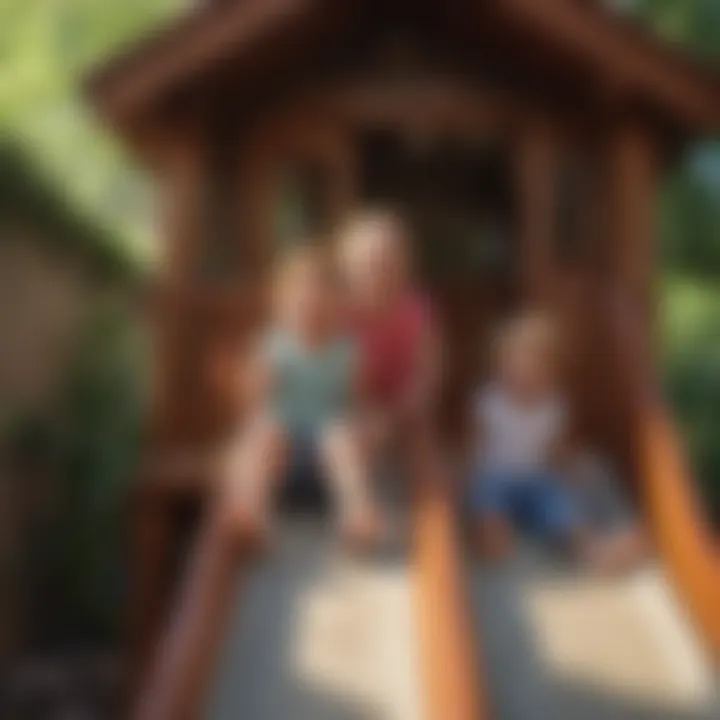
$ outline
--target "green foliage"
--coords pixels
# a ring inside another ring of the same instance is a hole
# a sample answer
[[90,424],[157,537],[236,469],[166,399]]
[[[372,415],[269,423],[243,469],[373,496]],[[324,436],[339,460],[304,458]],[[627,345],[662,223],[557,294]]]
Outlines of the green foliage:
[[720,278],[720,146],[716,143],[707,142],[692,149],[683,164],[667,181],[661,191],[659,202],[659,230],[663,266],[669,271],[678,272],[704,280]]
[[151,196],[144,176],[90,115],[78,97],[82,75],[97,61],[120,49],[120,44],[141,34],[185,3],[176,0],[0,0],[0,139],[11,139],[30,149],[38,166],[57,185],[63,187],[79,208],[102,226],[111,228],[134,252],[149,256],[152,213]]
[[9,238],[14,230],[27,230],[31,237],[66,257],[70,256],[90,270],[101,280],[129,280],[136,276],[141,267],[118,243],[115,234],[100,228],[76,211],[67,196],[52,185],[24,150],[16,143],[0,143],[0,242],[6,231]]
[[710,504],[711,514],[720,523],[720,443],[718,437],[720,398],[720,281],[700,283],[696,278],[690,280],[673,279],[667,282],[664,292],[664,334],[665,379],[669,397],[682,422],[682,429],[690,451],[690,457]]
[[[661,243],[661,264],[665,276],[663,326],[664,349],[663,360],[668,393],[686,439],[690,456],[716,519],[720,522],[720,332],[720,142],[700,142],[688,150],[682,164],[663,187],[660,198],[659,228]],[[627,0],[617,3],[654,28],[660,36],[681,46],[697,57],[712,61],[720,60],[720,0]]]
[[58,519],[57,566],[64,603],[72,625],[92,634],[107,633],[116,629],[121,605],[120,551],[121,525],[127,486],[137,462],[142,410],[142,353],[132,327],[122,311],[110,307],[98,313],[82,344],[66,389],[61,433],[63,452],[62,480],[63,495]]
[[128,487],[137,464],[144,407],[145,352],[143,339],[125,309],[109,302],[98,307],[81,343],[57,405],[43,415],[30,417],[16,429],[13,446],[16,454],[32,465],[33,455],[43,458],[43,470],[51,475],[56,494],[51,516],[41,537],[33,539],[32,556],[25,561],[35,575],[29,580],[41,596],[37,611],[46,624],[38,631],[41,639],[54,638],[101,642],[117,637],[124,600],[122,549],[122,526]]
[[715,0],[627,0],[615,3],[624,7],[652,26],[659,35],[665,39],[690,48],[695,55],[705,58],[717,58],[720,54],[720,39],[717,34],[720,23],[720,4]]

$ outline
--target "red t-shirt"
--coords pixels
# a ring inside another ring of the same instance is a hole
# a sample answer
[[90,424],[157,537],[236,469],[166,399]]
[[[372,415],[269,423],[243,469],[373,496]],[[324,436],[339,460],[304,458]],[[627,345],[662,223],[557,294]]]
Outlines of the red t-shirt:
[[424,338],[434,322],[429,304],[420,294],[408,294],[387,311],[381,314],[355,314],[354,327],[359,346],[362,388],[371,400],[382,403],[395,401],[407,386],[417,362],[417,354],[420,350]]

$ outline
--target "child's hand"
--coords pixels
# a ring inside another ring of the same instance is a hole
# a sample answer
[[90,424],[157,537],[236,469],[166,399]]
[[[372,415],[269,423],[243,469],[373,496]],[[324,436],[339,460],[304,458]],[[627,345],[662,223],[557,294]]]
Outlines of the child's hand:
[[242,401],[246,409],[250,410],[261,406],[269,392],[273,381],[271,368],[264,354],[259,348],[255,348],[249,355],[245,357],[241,368],[240,379]]
[[364,432],[365,438],[371,448],[380,448],[386,446],[392,434],[394,425],[393,418],[388,411],[372,410],[366,414],[364,425]]

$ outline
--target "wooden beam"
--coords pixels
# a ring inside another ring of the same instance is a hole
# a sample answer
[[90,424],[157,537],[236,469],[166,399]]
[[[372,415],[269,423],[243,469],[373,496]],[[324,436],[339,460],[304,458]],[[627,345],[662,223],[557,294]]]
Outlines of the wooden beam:
[[655,40],[648,34],[604,10],[585,6],[581,3],[565,2],[540,2],[536,0],[498,0],[494,8],[520,28],[546,42],[558,51],[584,62],[597,72],[599,82],[605,83],[608,77],[620,79],[627,88],[651,101],[659,101],[669,115],[680,118],[683,122],[709,130],[720,126],[720,87],[709,71],[663,42]]
[[178,138],[166,155],[166,160],[160,179],[160,226],[159,231],[162,248],[161,276],[165,285],[180,286],[188,281],[192,272],[192,264],[201,232],[203,192],[206,156],[199,133],[188,133]]
[[154,334],[154,375],[151,413],[154,441],[167,446],[182,414],[179,409],[189,398],[185,392],[180,398],[177,391],[184,385],[180,376],[187,361],[182,347],[183,337],[187,336],[186,317],[187,304],[177,302],[178,290],[189,285],[196,245],[201,234],[203,161],[201,144],[193,133],[178,137],[167,151],[160,181],[159,228],[161,255],[158,283],[161,288],[153,314]]
[[544,300],[555,270],[554,265],[557,200],[556,195],[557,150],[555,133],[549,119],[540,116],[530,117],[521,129],[517,144],[515,157],[519,223],[518,229],[519,239],[518,246],[521,288],[524,299],[531,303],[540,302]]
[[149,670],[130,715],[134,720],[192,720],[200,716],[201,703],[215,665],[214,659],[218,651],[223,632],[229,621],[232,603],[240,580],[248,569],[251,553],[239,540],[232,524],[230,514],[216,501],[212,501],[212,506],[203,521],[178,594],[163,635],[159,639]]
[[103,115],[109,118],[124,117],[163,90],[189,75],[200,73],[214,63],[240,51],[280,27],[289,27],[303,13],[318,5],[319,0],[249,0],[245,2],[230,3],[193,10],[180,18],[162,34],[150,38],[143,44],[100,69],[90,76],[86,84],[88,95]]
[[613,273],[621,289],[646,312],[650,311],[655,252],[655,200],[657,180],[657,149],[650,129],[635,121],[628,119],[619,121],[610,138],[608,152],[609,170],[607,174],[610,200],[609,215],[610,235],[608,239],[612,254]]
[[404,76],[401,80],[380,78],[358,78],[329,89],[323,101],[329,110],[355,123],[384,125],[397,124],[407,127],[434,128],[470,138],[485,134],[500,134],[518,114],[526,110],[518,97],[460,79],[449,74],[423,74],[410,78]]

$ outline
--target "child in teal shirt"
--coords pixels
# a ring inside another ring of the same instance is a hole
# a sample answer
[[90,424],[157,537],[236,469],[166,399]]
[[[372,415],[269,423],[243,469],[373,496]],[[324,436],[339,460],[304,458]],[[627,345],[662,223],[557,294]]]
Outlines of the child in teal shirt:
[[354,343],[344,330],[342,298],[329,256],[320,248],[305,246],[290,251],[283,259],[275,276],[272,323],[258,346],[246,374],[250,399],[250,417],[243,436],[233,449],[231,493],[241,523],[261,532],[267,524],[270,501],[280,479],[292,480],[298,466],[318,467],[330,485],[343,533],[352,544],[366,544],[375,537],[379,526],[378,513],[370,492],[370,485],[357,420],[357,364]]

